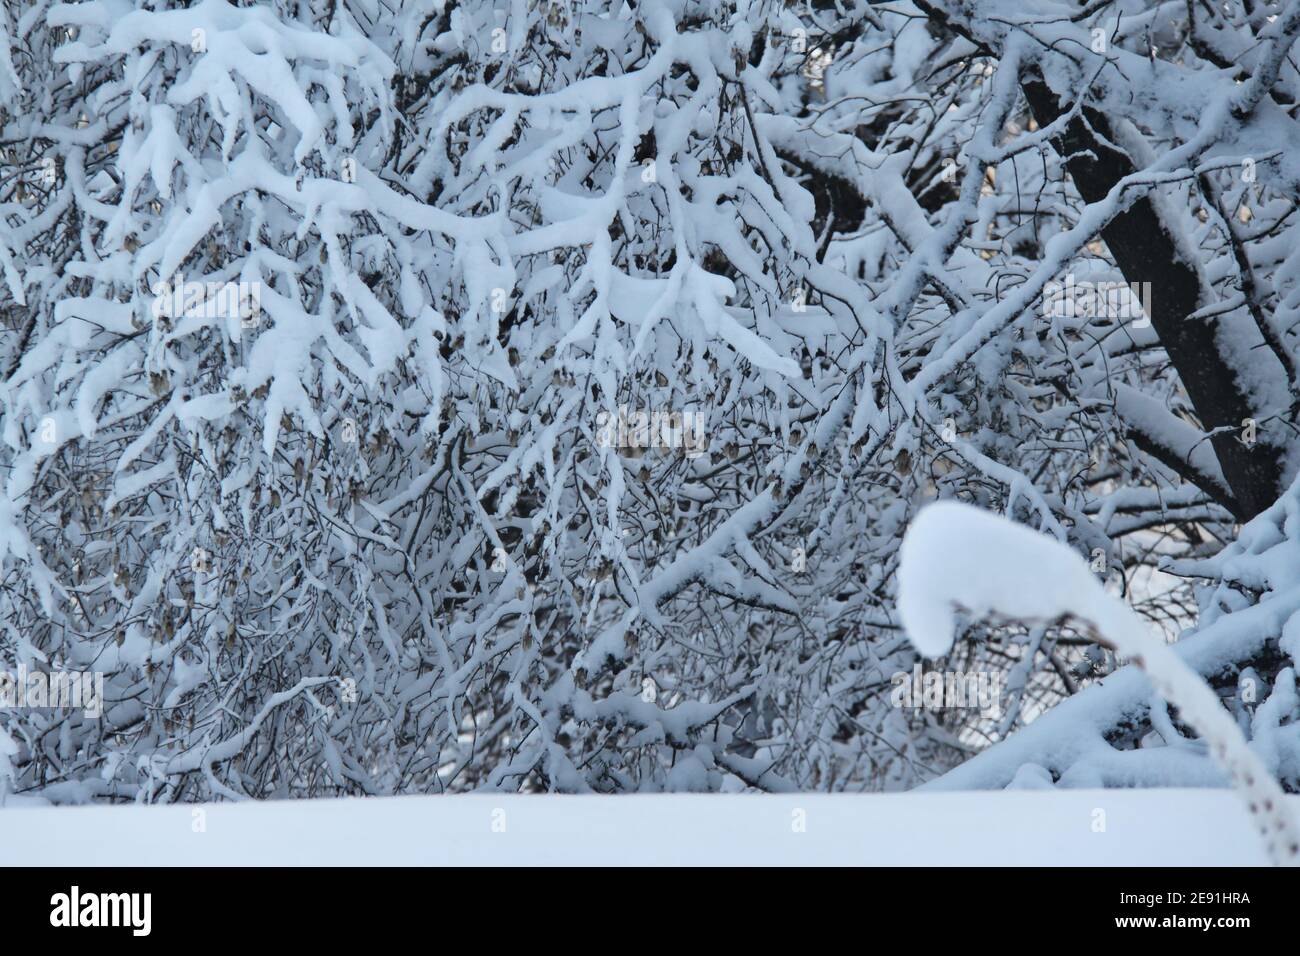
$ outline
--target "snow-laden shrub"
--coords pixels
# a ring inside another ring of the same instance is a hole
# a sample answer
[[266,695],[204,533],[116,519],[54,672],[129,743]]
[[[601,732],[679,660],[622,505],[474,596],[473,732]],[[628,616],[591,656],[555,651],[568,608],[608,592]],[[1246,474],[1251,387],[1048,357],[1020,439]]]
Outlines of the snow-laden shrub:
[[[1008,673],[1012,696],[1000,721],[893,707],[890,681],[916,663],[893,611],[898,539],[921,501],[954,495],[1015,516],[1071,544],[1114,582],[1145,581],[1162,555],[1206,556],[1277,492],[1288,469],[1295,185],[1290,63],[1293,18],[1206,16],[1189,30],[1164,9],[1116,21],[1108,4],[1080,18],[966,17],[966,5],[575,2],[21,0],[0,11],[0,408],[4,481],[0,502],[0,667],[102,673],[106,711],[2,710],[17,790],[55,800],[154,799],[504,789],[902,788],[932,777],[1094,679],[1088,639],[1066,627],[993,631],[991,641],[961,642],[970,666]],[[1186,588],[1152,589],[1133,602],[1181,627],[1194,608]],[[1120,239],[1154,224],[1178,253],[1144,266]],[[1187,293],[1215,324],[1218,346],[1179,337]],[[1152,282],[1148,314],[1096,295],[1132,281]],[[1064,165],[1073,162],[1123,142],[1126,161],[1090,171]]]

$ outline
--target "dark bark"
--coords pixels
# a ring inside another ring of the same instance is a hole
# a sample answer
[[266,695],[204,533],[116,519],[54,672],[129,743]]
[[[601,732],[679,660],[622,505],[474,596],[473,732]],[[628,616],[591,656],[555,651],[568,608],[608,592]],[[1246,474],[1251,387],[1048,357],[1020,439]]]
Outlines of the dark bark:
[[[1216,323],[1189,318],[1205,305],[1197,272],[1181,256],[1149,196],[1140,198],[1102,230],[1102,237],[1128,282],[1151,282],[1151,322],[1185,389],[1204,430],[1226,429],[1211,440],[1236,506],[1235,515],[1244,522],[1272,504],[1282,490],[1283,469],[1279,449],[1261,440],[1248,445],[1240,440],[1243,420],[1258,416],[1243,388],[1243,378],[1253,373],[1230,365],[1216,342]],[[1100,201],[1120,180],[1136,171],[1129,156],[1110,145],[1116,139],[1105,115],[1085,107],[1056,144],[1081,196],[1089,203]],[[1046,126],[1065,112],[1057,98],[1038,75],[1027,74],[1022,86],[1038,124]]]
[[[1239,440],[1244,419],[1257,417],[1242,384],[1261,373],[1259,369],[1239,369],[1230,364],[1217,345],[1214,322],[1189,318],[1204,304],[1197,272],[1184,263],[1150,199],[1142,196],[1102,231],[1102,236],[1128,282],[1152,282],[1152,324],[1182,382],[1204,430],[1228,429],[1212,438],[1212,444],[1235,503],[1234,515],[1244,522],[1272,504],[1284,488],[1281,449],[1262,440],[1248,446]],[[1115,141],[1109,120],[1095,109],[1083,108],[1055,145],[1082,197],[1089,202],[1099,201],[1123,178],[1136,170],[1129,156],[1112,145]],[[1048,125],[1066,111],[1038,72],[1031,68],[1021,85],[1039,126]],[[960,10],[943,10],[929,0],[916,0],[916,5],[936,23],[952,29],[982,49],[995,54],[971,27],[972,10],[964,4]]]

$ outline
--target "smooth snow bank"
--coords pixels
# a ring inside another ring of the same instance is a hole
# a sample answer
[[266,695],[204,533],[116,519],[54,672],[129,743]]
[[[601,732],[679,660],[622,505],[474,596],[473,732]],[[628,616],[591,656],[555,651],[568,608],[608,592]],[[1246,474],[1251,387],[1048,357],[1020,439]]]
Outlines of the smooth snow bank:
[[[438,796],[159,806],[8,808],[0,811],[0,865],[365,865],[528,864],[640,865],[797,864],[882,865],[1264,865],[1268,860],[1236,795],[1227,790],[1058,790],[872,795]],[[1298,809],[1300,797],[1287,798]]]

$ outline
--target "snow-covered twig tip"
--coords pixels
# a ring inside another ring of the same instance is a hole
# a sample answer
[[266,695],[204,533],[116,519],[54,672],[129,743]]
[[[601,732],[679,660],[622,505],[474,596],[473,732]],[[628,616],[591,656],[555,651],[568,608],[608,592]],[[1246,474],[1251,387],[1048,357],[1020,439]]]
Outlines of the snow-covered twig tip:
[[1070,617],[1091,630],[1095,638],[1143,668],[1161,696],[1177,707],[1183,719],[1201,735],[1243,795],[1276,864],[1300,864],[1300,838],[1285,805],[1283,790],[1254,753],[1212,689],[1166,644],[1148,633],[1142,622],[1126,604],[1106,592],[1081,557],[1062,544],[1004,518],[957,502],[938,502],[922,510],[910,526],[901,547],[898,607],[904,628],[916,649],[929,658],[945,654],[953,644],[958,608],[975,619],[994,614],[1018,620],[1044,622]]

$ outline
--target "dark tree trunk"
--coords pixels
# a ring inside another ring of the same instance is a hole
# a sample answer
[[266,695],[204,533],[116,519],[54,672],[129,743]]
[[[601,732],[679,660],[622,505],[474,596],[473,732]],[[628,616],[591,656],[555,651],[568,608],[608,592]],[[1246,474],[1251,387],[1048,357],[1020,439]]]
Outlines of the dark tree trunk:
[[[1197,272],[1184,262],[1150,198],[1143,196],[1110,222],[1101,235],[1128,282],[1148,282],[1152,290],[1150,319],[1206,432],[1226,428],[1211,439],[1234,501],[1236,516],[1244,522],[1272,504],[1282,490],[1283,470],[1279,448],[1262,440],[1247,444],[1241,440],[1243,420],[1258,416],[1243,388],[1242,376],[1253,373],[1230,366],[1216,343],[1216,323],[1189,318],[1205,305]],[[1120,180],[1136,171],[1130,157],[1110,145],[1116,141],[1106,116],[1085,107],[1056,144],[1081,195],[1089,203],[1100,201]],[[1039,125],[1045,126],[1062,115],[1062,106],[1040,76],[1029,74],[1021,85]],[[1260,352],[1260,363],[1273,363],[1273,355]]]

